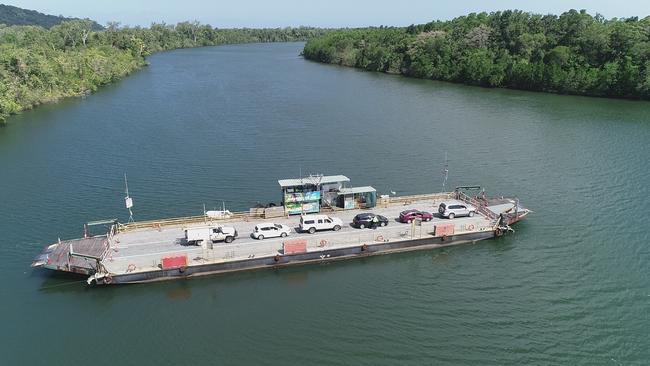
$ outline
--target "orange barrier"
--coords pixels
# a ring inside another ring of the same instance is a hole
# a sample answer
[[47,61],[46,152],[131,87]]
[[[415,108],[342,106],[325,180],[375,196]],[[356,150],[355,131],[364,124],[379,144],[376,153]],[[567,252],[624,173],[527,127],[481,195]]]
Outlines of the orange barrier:
[[305,253],[307,249],[307,241],[303,239],[293,239],[295,240],[290,240],[283,242],[283,253],[286,255],[290,254],[294,254]]
[[435,225],[434,234],[436,236],[446,236],[453,235],[454,233],[454,224],[452,223],[443,223],[445,224],[441,224]]
[[164,257],[163,257],[161,261],[162,265],[162,269],[169,269],[182,268],[187,266],[187,255],[182,255],[184,256]]

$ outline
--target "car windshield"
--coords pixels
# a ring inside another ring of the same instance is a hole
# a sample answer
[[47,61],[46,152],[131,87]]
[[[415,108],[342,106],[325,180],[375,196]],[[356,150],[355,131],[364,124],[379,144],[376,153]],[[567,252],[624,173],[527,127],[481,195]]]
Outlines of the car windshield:
[[279,229],[282,228],[282,225],[278,224],[274,224],[275,227]]

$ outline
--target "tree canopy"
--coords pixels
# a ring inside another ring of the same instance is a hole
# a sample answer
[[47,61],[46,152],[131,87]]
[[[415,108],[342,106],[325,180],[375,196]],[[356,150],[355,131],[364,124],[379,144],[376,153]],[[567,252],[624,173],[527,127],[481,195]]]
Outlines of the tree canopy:
[[[29,25],[40,26],[45,28],[49,28],[51,27],[67,21],[80,20],[76,18],[70,18],[45,14],[32,10],[25,9],[13,6],[0,4],[0,24],[4,24],[9,26],[14,25]],[[100,30],[104,28],[101,25],[91,20],[93,30]]]
[[308,40],[302,52],[307,59],[356,67],[368,70],[403,74],[409,76],[491,87],[501,87],[582,95],[644,99],[650,99],[650,18],[605,19],[599,15],[592,16],[585,11],[570,10],[558,16],[534,14],[515,10],[488,13],[474,13],[447,21],[438,21],[401,28],[388,27],[339,30]]
[[119,23],[111,23],[102,31],[93,31],[93,22],[86,20],[76,20],[58,24],[48,29],[37,26],[0,26],[0,122],[4,121],[7,116],[43,103],[52,102],[64,97],[78,96],[94,91],[101,86],[119,79],[145,65],[145,56],[158,51],[182,48],[237,43],[299,41],[324,34],[327,30],[307,27],[268,29],[218,29],[196,22],[182,22],[175,25],[156,23],[147,28],[139,27],[120,27]]

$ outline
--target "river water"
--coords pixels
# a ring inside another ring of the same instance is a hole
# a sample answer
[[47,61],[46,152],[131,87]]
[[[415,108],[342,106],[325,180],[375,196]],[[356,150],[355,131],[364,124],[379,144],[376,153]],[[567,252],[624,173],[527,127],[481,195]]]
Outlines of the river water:
[[[221,46],[165,52],[149,57],[150,66],[86,98],[68,100],[14,116],[0,132],[0,299],[0,363],[27,365],[292,364],[371,365],[474,364],[495,365],[547,364],[566,365],[617,365],[646,364],[650,358],[650,256],[647,211],[650,200],[650,103],[476,88],[375,73],[309,62],[299,57],[302,43]],[[86,288],[79,279],[29,269],[30,260],[49,242],[82,235],[82,222],[115,217],[125,221],[123,173],[127,173],[136,219],[200,214],[204,206],[243,210],[258,202],[279,201],[278,179],[316,173],[348,175],[355,186],[372,185],[381,193],[414,194],[441,190],[445,151],[449,157],[449,186],[479,184],[495,195],[514,195],[535,212],[508,237],[448,249],[416,252],[319,265],[207,277],[193,280],[106,288]]]

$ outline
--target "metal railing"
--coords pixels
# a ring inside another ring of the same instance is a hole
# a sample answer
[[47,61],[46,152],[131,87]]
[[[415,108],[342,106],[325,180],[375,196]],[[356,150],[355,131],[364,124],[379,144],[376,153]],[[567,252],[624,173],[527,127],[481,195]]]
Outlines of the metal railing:
[[245,220],[259,218],[263,217],[263,214],[252,214],[249,212],[233,212],[226,217],[212,217],[205,215],[171,218],[150,220],[133,222],[124,224],[120,223],[117,224],[117,232],[122,232],[139,229],[150,228],[159,229],[163,227],[192,224],[203,223],[208,224],[217,221],[225,221],[241,219]]
[[464,193],[460,191],[456,193],[456,198],[459,200],[472,205],[477,208],[478,212],[482,214],[492,220],[497,220],[500,216],[488,209],[485,201],[479,200]]
[[444,200],[449,199],[453,197],[453,192],[440,192],[442,193],[424,194],[417,195],[395,196],[389,198],[389,203],[393,204],[394,203],[400,203],[407,204],[418,201],[433,200],[435,201],[440,200]]
[[[232,220],[250,220],[264,218],[263,210],[262,212],[232,212],[228,217],[220,218],[211,217],[204,215],[170,218],[141,221],[133,222],[124,224],[120,223],[116,224],[115,233],[120,233],[133,230],[149,228],[158,229],[165,227],[204,223],[206,225],[217,221],[222,222]],[[389,197],[388,205],[397,204],[407,204],[418,201],[433,200],[433,201],[449,199],[453,197],[453,192],[442,192],[444,193],[425,194],[415,195],[399,196]],[[338,211],[338,208],[333,208],[334,211]]]

